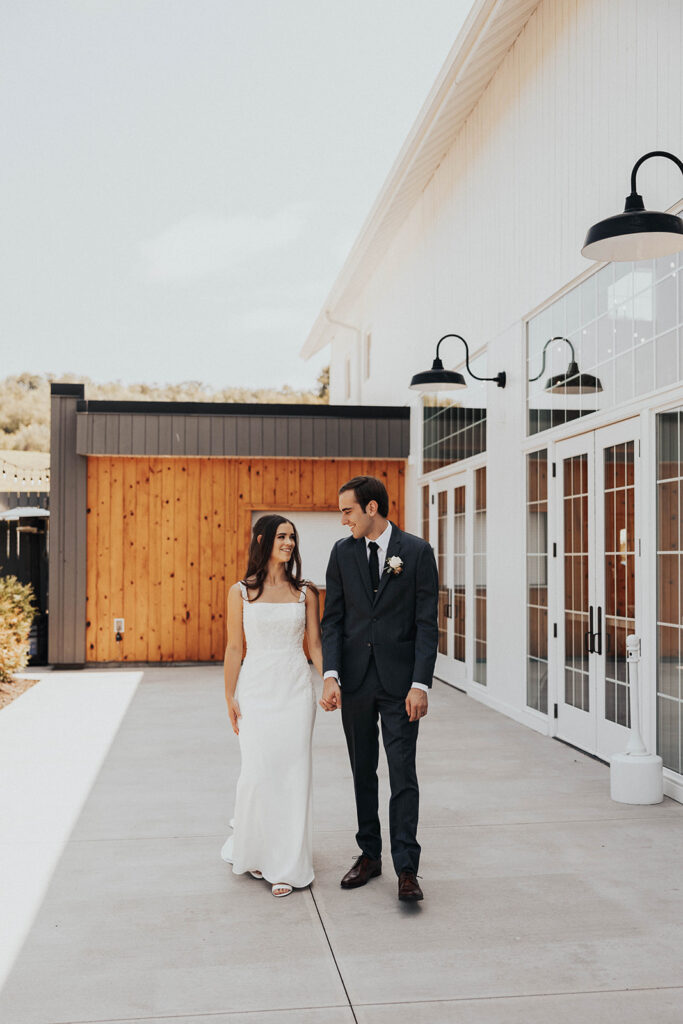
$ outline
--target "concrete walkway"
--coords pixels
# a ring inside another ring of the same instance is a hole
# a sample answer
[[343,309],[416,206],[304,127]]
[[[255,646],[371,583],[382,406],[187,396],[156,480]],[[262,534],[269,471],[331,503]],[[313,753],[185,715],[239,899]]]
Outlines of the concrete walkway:
[[40,681],[0,712],[0,989],[26,937],[60,857],[143,674],[139,671],[53,672],[41,669],[21,674]]
[[351,786],[339,716],[320,713],[316,728],[316,880],[312,888],[275,901],[265,883],[234,875],[218,856],[231,813],[240,753],[226,720],[220,667],[146,669],[62,856],[28,937],[0,998],[0,1020],[9,1024],[57,1024],[118,1021],[169,1024],[539,1024],[584,1020],[604,1024],[673,1024],[683,1017],[683,807],[669,800],[655,807],[627,807],[610,802],[608,770],[603,765],[522,727],[442,684],[435,684],[419,747],[424,904],[399,905],[388,857],[384,875],[359,891],[342,892],[338,880],[356,854]]

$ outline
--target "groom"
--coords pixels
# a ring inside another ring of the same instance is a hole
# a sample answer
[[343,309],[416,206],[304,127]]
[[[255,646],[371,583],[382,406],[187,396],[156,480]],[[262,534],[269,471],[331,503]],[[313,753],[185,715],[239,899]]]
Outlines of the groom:
[[337,542],[332,550],[326,574],[326,599],[322,623],[324,683],[321,707],[330,712],[340,707],[353,775],[358,823],[357,842],[362,853],[341,881],[343,889],[357,888],[381,873],[381,837],[378,810],[378,717],[389,770],[391,794],[389,814],[392,859],[398,878],[398,898],[407,902],[424,899],[417,877],[420,853],[417,837],[419,795],[415,758],[419,721],[426,714],[437,650],[438,577],[432,549],[426,541],[398,529],[387,518],[390,499],[382,482],[374,477],[358,476],[339,488],[339,505],[342,525],[349,526],[352,536]]

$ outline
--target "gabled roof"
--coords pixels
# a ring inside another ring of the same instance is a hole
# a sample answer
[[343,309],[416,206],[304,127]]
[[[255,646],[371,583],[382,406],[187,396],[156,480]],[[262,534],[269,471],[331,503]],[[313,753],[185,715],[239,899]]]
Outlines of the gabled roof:
[[479,100],[497,69],[538,4],[541,0],[476,0],[414,125],[409,134],[367,219],[318,316],[299,354],[308,359],[330,341],[335,329],[326,318],[361,279],[366,279],[387,249],[398,230],[452,145],[455,138]]

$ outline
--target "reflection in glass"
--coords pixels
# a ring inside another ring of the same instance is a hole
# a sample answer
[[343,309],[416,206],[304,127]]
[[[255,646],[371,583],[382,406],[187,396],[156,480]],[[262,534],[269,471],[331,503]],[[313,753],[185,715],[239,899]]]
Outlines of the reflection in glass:
[[527,458],[527,705],[547,715],[548,705],[547,687],[548,679],[548,562],[547,450],[530,453]]
[[453,604],[452,608],[453,620],[453,638],[454,644],[453,655],[454,659],[463,663],[466,659],[466,536],[465,528],[466,524],[466,490],[464,485],[454,488],[454,520],[453,524],[454,540],[454,573]]
[[683,409],[661,414],[657,417],[657,578],[657,719],[658,751],[666,767],[678,773],[683,773],[683,626],[681,620],[681,610],[683,602],[683,531],[681,527],[681,515],[683,511]]
[[487,622],[486,618],[487,602],[486,532],[486,466],[476,470],[474,475],[475,491],[474,536],[474,576],[475,610],[475,653],[473,679],[486,686],[487,678]]
[[[543,380],[528,383],[528,431],[531,435],[602,409],[610,408],[683,379],[683,253],[655,260],[610,264],[593,274],[527,322],[527,378],[534,378],[541,364],[544,341],[556,333],[571,339],[581,371],[601,378],[603,393],[594,395],[551,395],[544,391]],[[561,345],[551,349],[550,374],[562,373],[565,354]]]
[[448,521],[447,510],[447,503],[448,495],[447,491],[440,491],[437,496],[437,566],[439,581],[438,620],[438,651],[442,654],[447,654],[448,635],[448,619],[450,615],[450,590],[446,584],[447,532]]
[[[458,397],[451,400],[443,395],[423,395],[423,473],[428,473],[444,466],[461,461],[486,450],[486,383],[468,377],[467,389],[457,392]],[[487,376],[486,352],[469,361],[473,372],[480,376]]]
[[430,526],[429,522],[430,504],[430,490],[429,485],[422,486],[422,536],[429,544],[430,540]]
[[605,657],[605,719],[630,728],[629,693],[626,654],[626,636],[635,632],[635,548],[634,525],[634,442],[630,441],[604,449],[604,499],[605,521],[604,556],[605,618],[604,649]]
[[564,562],[565,593],[564,598],[565,654],[565,679],[564,702],[583,711],[589,712],[589,687],[587,634],[589,629],[588,558],[589,544],[588,525],[588,457],[586,453],[564,459],[563,468],[564,479],[563,512],[565,545]]

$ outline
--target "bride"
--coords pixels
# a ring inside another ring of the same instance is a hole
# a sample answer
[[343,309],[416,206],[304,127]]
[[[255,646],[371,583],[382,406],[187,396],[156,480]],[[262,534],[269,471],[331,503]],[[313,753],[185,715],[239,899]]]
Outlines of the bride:
[[[302,645],[305,633],[314,667],[323,675],[318,592],[313,584],[302,581],[297,532],[292,522],[279,515],[270,514],[260,517],[254,525],[245,578],[231,587],[228,596],[228,639],[224,662],[225,694],[232,727],[240,742],[241,772],[237,783],[232,833],[222,848],[221,857],[233,866],[233,872],[268,880],[274,896],[282,897],[310,884],[314,877],[312,862],[312,814],[311,745],[316,706],[313,679]],[[246,637],[247,652],[242,664],[243,640]]]

